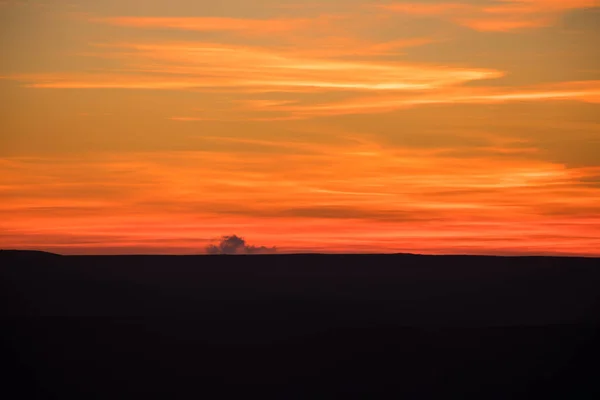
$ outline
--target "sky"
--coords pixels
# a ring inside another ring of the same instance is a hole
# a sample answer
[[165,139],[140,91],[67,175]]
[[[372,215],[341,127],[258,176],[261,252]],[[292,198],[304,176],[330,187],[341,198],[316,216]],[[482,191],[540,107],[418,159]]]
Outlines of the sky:
[[565,255],[600,256],[600,37],[600,0],[441,0],[423,1],[327,0],[219,0],[0,0],[0,248],[38,249],[66,254],[200,254],[224,236],[238,235],[252,248],[273,248],[282,253],[313,252],[409,252],[430,254]]

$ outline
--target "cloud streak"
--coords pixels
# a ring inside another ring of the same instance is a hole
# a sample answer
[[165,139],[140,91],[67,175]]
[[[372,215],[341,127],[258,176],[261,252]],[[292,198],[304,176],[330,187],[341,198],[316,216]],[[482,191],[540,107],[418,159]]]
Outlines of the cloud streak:
[[329,16],[318,17],[320,18],[307,19],[288,18],[272,19],[223,18],[213,17],[90,17],[88,21],[124,27],[154,29],[171,29],[189,31],[212,32],[234,32],[246,35],[269,35],[311,29],[326,28],[333,19],[339,19],[339,17]]
[[[409,63],[345,61],[301,58],[262,49],[199,43],[195,44],[123,44],[118,47],[130,50],[127,54],[133,74],[106,73],[94,74],[41,74],[8,76],[8,78],[27,82],[27,87],[42,88],[87,88],[156,89],[183,90],[187,89],[214,88],[248,89],[263,91],[367,91],[428,90],[440,87],[460,84],[471,81],[502,77],[503,73],[494,69],[457,67]],[[135,58],[139,62],[132,63]]]
[[453,2],[427,3],[400,2],[378,6],[384,9],[401,14],[424,17],[441,17],[463,26],[479,31],[502,32],[518,31],[524,29],[545,27],[555,24],[562,14],[579,9],[600,7],[600,2],[595,0],[501,0],[494,3],[484,2],[477,4]]
[[[96,159],[36,158],[3,160],[0,182],[0,216],[5,245],[15,247],[44,243],[46,248],[68,252],[88,251],[91,247],[97,252],[126,251],[197,252],[199,240],[230,231],[252,236],[256,241],[275,245],[283,252],[318,250],[321,245],[333,251],[352,251],[363,246],[371,251],[429,251],[448,249],[484,252],[491,248],[517,253],[521,250],[544,252],[562,251],[583,254],[597,254],[600,222],[594,215],[600,215],[600,190],[594,182],[600,175],[598,167],[570,168],[558,163],[529,159],[516,152],[510,157],[493,157],[509,147],[471,149],[472,156],[452,155],[456,149],[416,149],[388,148],[368,141],[364,144],[330,145],[311,145],[312,153],[298,154],[247,152],[186,152],[115,155]],[[85,241],[81,243],[71,241],[75,237]]]
[[[598,254],[600,235],[600,171],[598,163],[600,83],[593,56],[596,12],[584,16],[581,10],[597,7],[597,1],[517,0],[397,1],[382,7],[380,1],[333,1],[307,4],[213,8],[202,2],[146,2],[143,15],[125,15],[136,11],[131,0],[82,3],[74,14],[71,7],[11,8],[11,41],[0,75],[3,100],[0,169],[0,242],[7,247],[37,248],[64,253],[200,253],[223,233],[236,232],[222,247],[243,252],[260,252],[240,238],[273,245],[283,252],[314,251],[382,251]],[[560,19],[568,15],[570,20],[561,28]]]
[[421,106],[471,104],[498,104],[520,102],[574,101],[590,103],[600,103],[600,81],[582,81],[578,82],[563,82],[559,84],[547,85],[540,85],[532,87],[512,88],[483,87],[479,88],[451,88],[435,91],[387,96],[352,98],[336,103],[298,106],[279,106],[279,110],[291,113],[292,115],[308,117],[317,116],[382,113]]
[[[226,118],[256,121],[289,121],[327,115],[362,114],[386,112],[407,108],[439,104],[493,104],[515,102],[575,101],[597,103],[600,90],[599,81],[575,81],[524,87],[465,87],[472,82],[491,80],[503,77],[506,72],[487,68],[473,68],[419,63],[376,61],[350,61],[300,57],[285,53],[260,48],[201,43],[138,44],[123,43],[99,46],[111,51],[114,56],[127,61],[128,73],[114,72],[55,74],[13,74],[2,78],[24,82],[27,87],[43,89],[106,89],[234,92],[239,93],[288,93],[300,96],[312,93],[334,92],[347,94],[346,99],[323,102],[313,102],[301,104],[297,101],[250,100],[229,103],[229,109],[247,111],[253,114]],[[223,118],[211,114],[209,109],[209,115],[197,116],[189,113],[170,116],[174,121],[217,121]],[[365,92],[372,96],[355,96]]]

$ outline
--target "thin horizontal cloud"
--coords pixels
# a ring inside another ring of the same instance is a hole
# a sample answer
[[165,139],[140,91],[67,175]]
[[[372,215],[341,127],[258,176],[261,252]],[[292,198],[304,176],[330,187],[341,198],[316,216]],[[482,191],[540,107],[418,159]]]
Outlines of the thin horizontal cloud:
[[448,88],[434,91],[403,95],[353,98],[335,103],[288,106],[280,106],[279,110],[302,116],[357,114],[364,114],[386,112],[421,106],[448,104],[493,104],[528,101],[535,102],[560,101],[577,101],[591,103],[600,103],[600,81],[578,81],[576,82],[564,82],[557,84],[518,88],[463,88]]
[[305,119],[309,117],[303,116],[298,116],[291,115],[287,116],[259,117],[219,117],[221,118],[213,117],[205,117],[183,116],[179,116],[169,117],[168,119],[175,121],[184,122],[191,122],[214,121],[218,121],[231,122],[235,121],[254,122],[263,122],[286,121],[293,121]]
[[[315,16],[299,18],[275,17],[262,19],[211,17],[157,17],[127,16],[101,17],[85,14],[83,18],[92,22],[117,26],[141,29],[176,30],[218,33],[222,42],[239,41],[240,37],[254,39],[267,37],[271,42],[269,48],[305,57],[354,57],[398,55],[400,49],[426,45],[441,40],[441,38],[417,37],[390,38],[389,40],[377,41],[367,39],[374,29],[381,29],[382,24],[391,24],[385,13],[365,13],[363,8],[345,7],[343,13],[322,12]],[[318,8],[325,10],[329,9],[321,4]]]
[[[391,112],[401,109],[436,105],[479,104],[497,104],[523,102],[573,101],[588,103],[600,103],[600,81],[576,81],[517,88],[498,88],[492,87],[470,88],[453,87],[436,90],[404,93],[400,93],[392,97],[386,96],[355,98],[351,98],[338,102],[299,105],[288,102],[266,102],[269,106],[262,109],[255,107],[253,102],[245,103],[256,113],[262,111],[271,112],[279,112],[280,116],[256,117],[241,117],[240,120],[268,121],[306,119],[317,116],[329,116],[355,114],[367,114]],[[174,117],[173,120],[188,121],[194,121],[211,120],[209,118],[195,117]]]
[[11,75],[4,78],[26,82],[27,87],[42,88],[100,88],[185,90],[208,88],[229,88],[236,91],[244,90],[297,92],[308,91],[410,91],[429,90],[446,86],[457,85],[471,81],[502,77],[504,73],[494,69],[459,67],[398,62],[329,60],[313,58],[302,58],[263,49],[200,43],[170,43],[166,44],[127,44],[115,45],[114,49],[125,49],[130,70],[128,74],[113,72],[100,73]]
[[479,31],[507,32],[531,28],[536,28],[550,26],[557,22],[561,15],[572,10],[600,7],[600,0],[501,0],[496,2],[480,2],[480,4],[449,2],[432,3],[428,4],[405,2],[394,3],[378,6],[387,10],[402,14],[416,16],[432,16],[444,18],[466,27]]
[[339,35],[329,35],[300,37],[296,35],[289,38],[282,37],[282,44],[273,47],[282,53],[309,58],[324,58],[328,59],[344,57],[357,58],[391,56],[399,56],[403,54],[403,50],[423,46],[435,43],[444,42],[444,38],[426,36],[420,37],[411,37],[377,42],[350,36],[343,33]]
[[[594,180],[600,175],[599,167],[569,168],[560,163],[529,159],[518,153],[510,157],[493,157],[492,152],[512,151],[511,147],[471,148],[469,157],[454,155],[447,149],[390,148],[376,142],[363,143],[327,144],[306,143],[307,152],[301,154],[248,152],[241,154],[234,146],[228,152],[192,151],[73,157],[8,158],[0,166],[0,216],[4,242],[12,247],[43,242],[49,247],[71,252],[121,248],[124,253],[135,250],[199,252],[199,239],[214,237],[225,232],[235,232],[261,243],[278,246],[283,252],[325,246],[331,251],[351,251],[357,244],[376,252],[410,247],[414,251],[431,251],[450,248],[484,252],[491,248],[517,252],[526,246],[536,252],[562,251],[596,255],[598,247],[593,242],[599,237],[600,191]],[[276,146],[301,146],[282,139]],[[69,237],[79,237],[80,243],[71,243]]]
[[536,18],[531,18],[511,20],[495,19],[459,19],[460,24],[475,30],[480,31],[502,32],[506,32],[531,28],[537,28],[552,25],[553,19],[548,17],[538,17]]
[[424,3],[402,2],[389,4],[379,5],[378,7],[388,10],[404,14],[420,16],[445,15],[459,11],[467,11],[472,9],[472,6],[468,4],[456,3]]
[[204,17],[90,17],[88,21],[118,26],[137,28],[151,28],[170,29],[190,31],[213,31],[236,32],[242,33],[246,35],[268,35],[308,29],[316,29],[320,27],[326,27],[331,21],[341,17],[326,16],[309,19],[282,18],[276,19],[256,19],[234,18]]

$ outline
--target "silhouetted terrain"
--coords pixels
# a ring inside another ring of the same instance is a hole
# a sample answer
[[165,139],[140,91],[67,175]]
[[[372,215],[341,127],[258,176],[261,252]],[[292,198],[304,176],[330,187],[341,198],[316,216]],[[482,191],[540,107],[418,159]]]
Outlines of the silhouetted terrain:
[[45,257],[43,258],[52,257],[60,257],[60,255],[53,253],[43,251],[21,250],[0,250],[0,259],[13,258],[26,259],[24,258],[31,259],[38,258]]
[[251,396],[255,389],[282,398],[415,398],[598,398],[600,303],[600,260],[589,258],[366,255],[142,256],[63,256],[0,251],[3,337],[13,377],[9,380],[25,394],[32,392],[39,398],[62,398],[69,394],[89,398],[131,398],[139,395],[170,398]]

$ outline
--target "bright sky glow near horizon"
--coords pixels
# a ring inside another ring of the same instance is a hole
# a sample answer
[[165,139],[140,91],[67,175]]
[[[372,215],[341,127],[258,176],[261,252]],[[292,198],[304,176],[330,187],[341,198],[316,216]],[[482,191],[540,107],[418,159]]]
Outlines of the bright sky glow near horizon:
[[198,0],[0,0],[0,100],[0,248],[39,249],[67,254],[198,253],[222,235],[242,235],[251,246],[276,246],[280,252],[413,252],[424,253],[600,255],[600,0],[324,0]]

